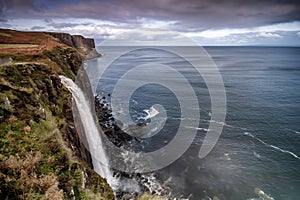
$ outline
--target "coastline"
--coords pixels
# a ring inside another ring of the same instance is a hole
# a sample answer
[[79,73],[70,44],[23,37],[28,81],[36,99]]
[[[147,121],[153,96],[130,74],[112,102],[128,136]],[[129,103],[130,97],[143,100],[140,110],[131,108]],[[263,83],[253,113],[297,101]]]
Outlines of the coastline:
[[[96,199],[100,198],[111,199],[115,198],[112,190],[105,180],[92,170],[90,154],[81,141],[79,135],[80,130],[76,130],[72,113],[72,94],[61,85],[58,75],[63,75],[74,80],[79,69],[85,59],[100,56],[94,51],[94,40],[72,35],[73,47],[67,44],[45,32],[28,32],[0,29],[0,56],[1,60],[0,71],[0,85],[1,91],[0,100],[1,160],[1,198],[7,198],[34,197],[38,195],[50,199],[77,198],[82,197]],[[28,170],[22,175],[22,169]],[[61,36],[69,35],[62,32]],[[91,57],[89,52],[93,52]]]

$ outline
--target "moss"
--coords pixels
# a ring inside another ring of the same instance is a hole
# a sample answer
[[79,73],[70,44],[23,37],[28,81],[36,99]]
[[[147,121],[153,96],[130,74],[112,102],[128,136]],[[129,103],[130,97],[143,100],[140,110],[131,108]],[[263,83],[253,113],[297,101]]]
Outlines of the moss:
[[137,200],[167,200],[167,198],[155,195],[152,195],[148,193],[145,193],[139,197],[138,198]]

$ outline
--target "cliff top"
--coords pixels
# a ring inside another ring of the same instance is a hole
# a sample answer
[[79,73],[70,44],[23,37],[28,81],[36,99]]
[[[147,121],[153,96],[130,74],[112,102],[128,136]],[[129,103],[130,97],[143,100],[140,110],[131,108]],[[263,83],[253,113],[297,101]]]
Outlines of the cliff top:
[[[86,38],[82,36],[78,35],[71,35],[67,33],[37,32],[27,32],[19,31],[4,29],[0,29],[0,54],[5,55],[13,54],[15,53],[27,55],[38,55],[42,53],[47,50],[50,50],[54,48],[59,47],[65,48],[72,47],[76,49],[80,54],[84,58],[89,58],[96,57],[100,55],[94,49],[95,47],[94,40],[90,38]],[[93,57],[87,55],[92,52]]]
[[0,53],[3,54],[18,53],[22,53],[28,55],[33,55],[42,53],[43,51],[52,49],[55,47],[59,46],[63,47],[67,47],[68,46],[64,44],[59,42],[59,41],[48,34],[41,32],[24,32],[4,29],[0,29]]

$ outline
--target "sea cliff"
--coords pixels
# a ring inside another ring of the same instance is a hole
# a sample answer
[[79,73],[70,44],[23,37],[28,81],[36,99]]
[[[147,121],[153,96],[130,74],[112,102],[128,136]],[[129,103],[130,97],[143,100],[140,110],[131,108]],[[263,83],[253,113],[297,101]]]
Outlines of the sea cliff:
[[65,33],[56,33],[50,32],[52,33],[47,33],[56,38],[62,43],[72,47],[76,49],[82,54],[85,59],[90,59],[95,58],[101,56],[95,49],[95,45],[94,40],[90,38],[86,38],[80,35],[72,35]]
[[72,113],[72,95],[60,82],[59,75],[63,75],[74,80],[82,64],[83,59],[89,59],[99,55],[95,50],[95,45],[92,39],[61,33],[31,32],[24,32],[0,29],[0,152],[0,199],[114,199],[114,193],[105,180],[92,170],[91,158],[79,136],[81,130],[76,130]]

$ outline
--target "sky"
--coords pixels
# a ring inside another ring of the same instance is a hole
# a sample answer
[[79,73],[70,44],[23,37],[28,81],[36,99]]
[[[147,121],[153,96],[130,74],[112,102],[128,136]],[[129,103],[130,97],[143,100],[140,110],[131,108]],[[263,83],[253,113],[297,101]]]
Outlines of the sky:
[[246,45],[277,46],[300,46],[300,0],[294,0],[196,0],[84,0],[0,0],[0,27],[4,28],[31,31],[41,31],[64,32],[72,34],[78,34],[88,37],[95,38],[97,42],[120,39],[134,42],[143,41],[171,41],[177,45],[184,45],[179,38],[183,37],[191,39],[201,45],[220,45],[225,46],[229,45],[240,46]]

